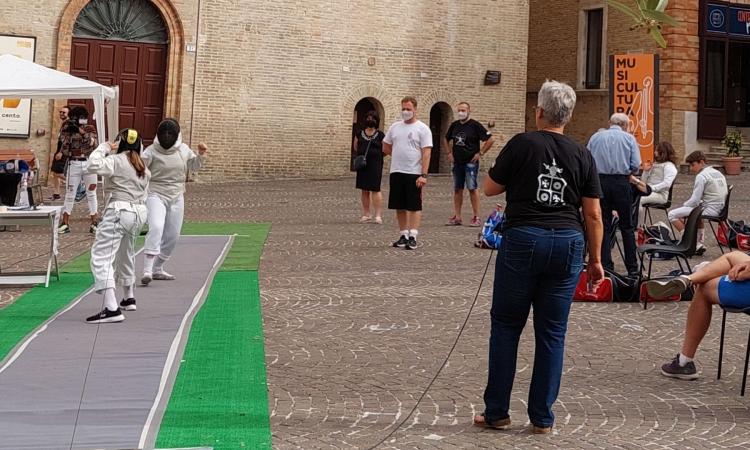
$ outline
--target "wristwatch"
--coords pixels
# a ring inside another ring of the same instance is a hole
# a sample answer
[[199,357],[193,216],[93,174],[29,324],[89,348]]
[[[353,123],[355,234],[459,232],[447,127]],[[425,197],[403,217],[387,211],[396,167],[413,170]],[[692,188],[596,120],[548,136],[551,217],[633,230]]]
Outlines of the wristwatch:
[[427,178],[427,174],[426,173],[422,173],[420,176],[420,177],[425,178]]

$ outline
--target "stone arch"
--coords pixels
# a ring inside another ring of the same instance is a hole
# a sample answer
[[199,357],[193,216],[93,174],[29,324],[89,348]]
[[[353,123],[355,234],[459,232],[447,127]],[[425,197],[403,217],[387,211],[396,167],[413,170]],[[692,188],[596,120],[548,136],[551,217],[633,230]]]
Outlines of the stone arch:
[[[169,32],[169,48],[167,60],[167,76],[165,85],[164,116],[179,118],[183,63],[183,50],[185,43],[184,28],[177,10],[171,0],[151,0],[153,4],[160,12]],[[91,0],[70,0],[62,13],[58,27],[56,69],[68,73],[70,68],[71,49],[74,25],[80,13]],[[61,106],[65,102],[58,102],[57,106]]]
[[453,109],[459,101],[453,92],[442,90],[434,90],[427,93],[422,97],[416,97],[419,104],[418,109],[420,113],[420,117],[425,118],[428,114],[433,105],[439,102],[445,102]]
[[341,105],[341,116],[348,121],[358,102],[364,98],[373,98],[379,101],[383,108],[381,120],[381,126],[385,128],[389,124],[392,119],[392,115],[394,111],[399,110],[394,105],[392,100],[385,89],[380,86],[373,84],[364,84],[356,87],[347,92]]

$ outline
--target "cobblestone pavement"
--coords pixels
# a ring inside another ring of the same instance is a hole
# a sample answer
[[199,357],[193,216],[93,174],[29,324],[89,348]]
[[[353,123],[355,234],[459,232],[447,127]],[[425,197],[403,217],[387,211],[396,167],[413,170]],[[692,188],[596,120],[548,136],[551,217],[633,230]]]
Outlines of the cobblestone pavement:
[[[704,377],[691,383],[662,378],[656,367],[679,351],[687,303],[659,303],[645,311],[637,304],[575,304],[571,314],[562,389],[556,409],[557,419],[554,435],[538,436],[527,434],[525,406],[533,358],[533,330],[530,322],[522,338],[511,413],[515,425],[507,432],[485,431],[471,425],[472,414],[482,410],[482,394],[486,377],[488,318],[494,260],[483,284],[482,277],[492,252],[472,247],[477,228],[442,226],[451,214],[451,183],[449,177],[433,177],[425,194],[425,217],[420,238],[422,247],[412,252],[389,247],[397,237],[394,214],[386,212],[384,225],[357,224],[360,213],[352,179],[271,181],[220,185],[190,185],[187,220],[254,221],[273,223],[260,268],[273,447],[284,449],[371,448],[387,437],[378,448],[578,448],[750,448],[750,410],[739,392],[749,318],[729,316],[723,380],[715,380],[720,319],[717,315],[697,358]],[[39,252],[38,234],[0,233],[2,267]],[[729,179],[736,185],[731,216],[749,218],[747,190],[750,174]],[[63,238],[63,261],[84,249],[91,239],[77,231]],[[477,303],[446,366],[429,389],[425,390],[449,354],[481,283]],[[682,175],[674,194],[676,203],[686,200],[693,178]],[[2,289],[0,301],[11,302],[21,290]],[[482,214],[489,212],[493,202],[483,198]],[[719,254],[715,246],[710,251],[701,261]],[[75,221],[75,230],[83,230],[85,222]]]

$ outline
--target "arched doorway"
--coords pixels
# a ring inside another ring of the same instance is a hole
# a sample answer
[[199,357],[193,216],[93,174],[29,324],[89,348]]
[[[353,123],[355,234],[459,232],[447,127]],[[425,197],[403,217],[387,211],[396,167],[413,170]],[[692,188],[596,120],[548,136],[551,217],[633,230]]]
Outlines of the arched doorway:
[[71,49],[70,74],[111,86],[117,85],[120,89],[119,128],[130,127],[140,130],[147,145],[156,132],[157,125],[164,116],[165,94],[169,48],[169,35],[166,23],[159,10],[149,0],[92,0],[80,11],[74,24]]
[[368,111],[376,111],[380,119],[380,123],[379,125],[382,131],[384,120],[384,109],[382,103],[374,97],[365,97],[358,101],[355,106],[352,123],[351,144],[350,170],[353,170],[353,160],[355,155],[354,140],[356,133],[364,127],[364,120]]
[[445,102],[437,102],[432,107],[430,111],[430,128],[432,132],[433,145],[430,162],[429,173],[434,173],[447,172],[447,157],[443,154],[447,144],[445,140],[445,136],[449,127],[453,120],[453,109]]

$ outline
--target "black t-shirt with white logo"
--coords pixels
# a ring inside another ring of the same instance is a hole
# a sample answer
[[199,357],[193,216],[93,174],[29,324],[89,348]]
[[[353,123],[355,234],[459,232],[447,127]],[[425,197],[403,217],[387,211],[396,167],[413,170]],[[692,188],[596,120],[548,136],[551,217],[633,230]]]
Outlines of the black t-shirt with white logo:
[[473,157],[480,151],[480,142],[490,140],[491,134],[483,125],[476,120],[470,119],[464,123],[457,121],[453,122],[446,133],[446,139],[448,142],[453,141],[453,155],[455,163],[464,164],[470,162]]
[[499,154],[493,166],[489,171],[489,175],[493,181],[506,187],[506,227],[530,226],[548,229],[572,229],[583,230],[580,209],[583,197],[592,198],[601,198],[601,192],[597,170],[592,155],[585,147],[568,137],[558,133],[543,131],[537,131],[517,135],[510,140]]

